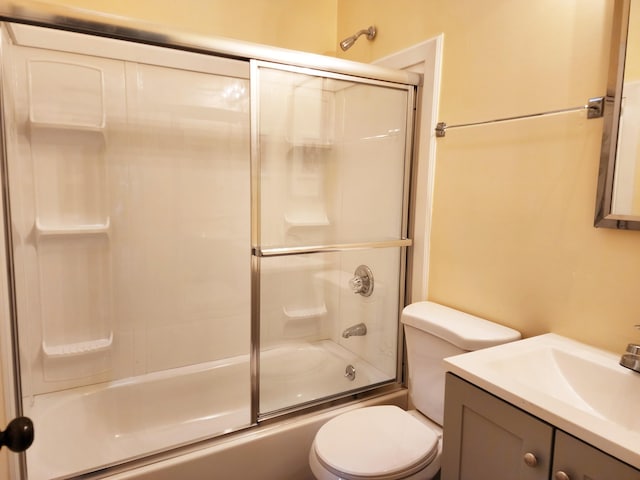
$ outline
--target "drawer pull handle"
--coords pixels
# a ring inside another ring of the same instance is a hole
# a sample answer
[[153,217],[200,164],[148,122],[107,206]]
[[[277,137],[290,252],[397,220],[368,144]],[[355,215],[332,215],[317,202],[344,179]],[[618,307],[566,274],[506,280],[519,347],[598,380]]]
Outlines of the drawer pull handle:
[[554,479],[557,480],[570,480],[570,478],[568,474],[563,471],[557,471],[555,474]]
[[538,464],[538,460],[536,456],[532,453],[531,452],[527,452],[524,456],[524,462],[527,466],[532,467],[536,467]]

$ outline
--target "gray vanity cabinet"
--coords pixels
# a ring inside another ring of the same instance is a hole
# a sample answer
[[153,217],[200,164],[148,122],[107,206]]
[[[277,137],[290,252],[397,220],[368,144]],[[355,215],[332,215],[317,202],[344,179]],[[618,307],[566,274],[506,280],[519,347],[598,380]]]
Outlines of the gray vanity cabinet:
[[567,434],[551,425],[451,374],[447,373],[441,480],[640,480],[640,471]]
[[470,384],[451,374],[447,374],[446,385],[446,400],[444,418],[442,469],[441,480],[547,480],[549,476],[553,435],[553,427]]
[[552,480],[640,480],[640,472],[634,468],[571,436],[562,431],[556,430],[552,474]]

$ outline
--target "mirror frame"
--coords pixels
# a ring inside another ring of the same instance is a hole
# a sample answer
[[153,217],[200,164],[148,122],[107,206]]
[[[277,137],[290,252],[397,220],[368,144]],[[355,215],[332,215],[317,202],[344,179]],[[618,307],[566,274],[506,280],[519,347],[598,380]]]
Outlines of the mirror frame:
[[606,96],[605,95],[604,119],[598,180],[594,226],[608,228],[632,230],[640,230],[640,216],[613,214],[612,209],[612,199],[619,128],[628,31],[630,7],[631,0],[615,0],[614,6],[610,56]]

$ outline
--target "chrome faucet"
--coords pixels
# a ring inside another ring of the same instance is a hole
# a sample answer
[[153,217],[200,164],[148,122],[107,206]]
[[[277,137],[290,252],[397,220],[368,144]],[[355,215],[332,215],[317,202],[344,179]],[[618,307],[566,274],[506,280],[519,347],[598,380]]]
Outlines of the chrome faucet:
[[348,338],[352,336],[362,336],[366,335],[367,331],[366,325],[364,323],[360,323],[349,327],[342,332],[342,338]]
[[626,351],[622,356],[619,364],[636,372],[640,372],[640,345],[636,344],[628,344]]
[[[623,366],[632,370],[640,373],[640,344],[629,343],[627,347],[626,351],[622,356],[619,363]],[[636,328],[640,328],[640,325],[635,325]]]

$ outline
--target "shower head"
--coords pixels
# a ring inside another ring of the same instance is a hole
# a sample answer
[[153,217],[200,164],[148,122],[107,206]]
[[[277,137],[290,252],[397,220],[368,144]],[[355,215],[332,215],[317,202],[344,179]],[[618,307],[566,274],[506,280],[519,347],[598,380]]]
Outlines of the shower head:
[[355,34],[351,36],[346,38],[340,42],[340,46],[343,51],[348,50],[356,41],[361,35],[365,34],[368,40],[372,40],[375,38],[377,31],[375,26],[370,26],[368,29],[364,29],[359,31]]

